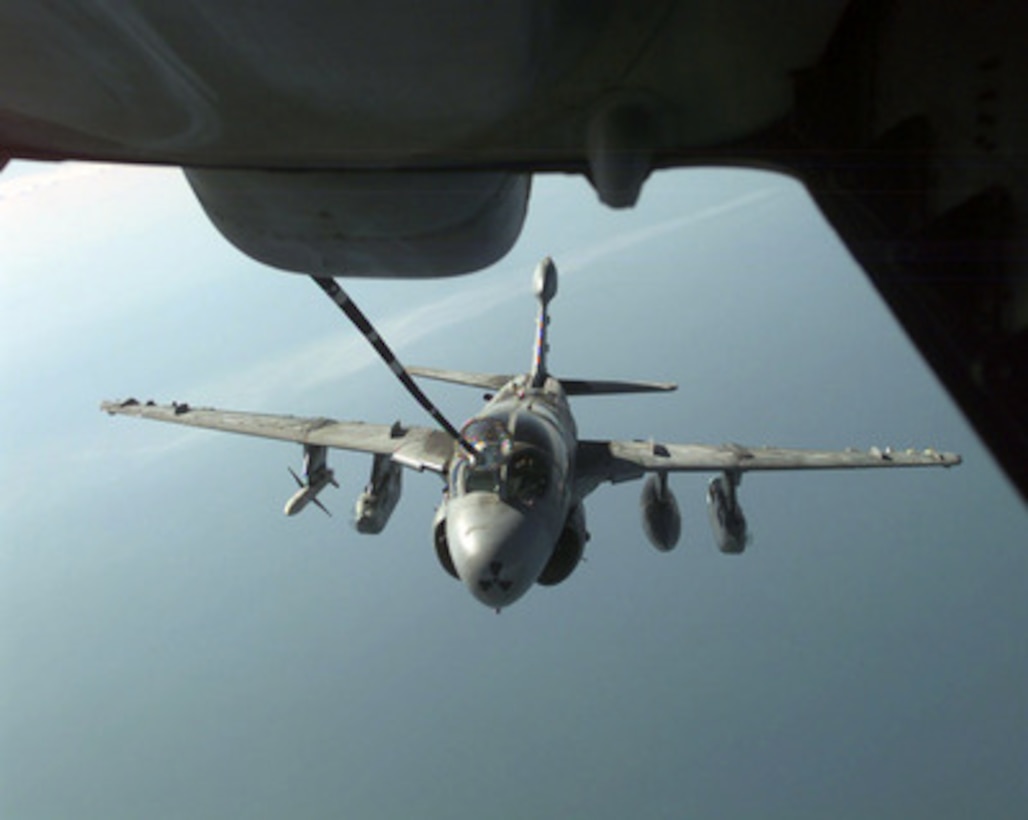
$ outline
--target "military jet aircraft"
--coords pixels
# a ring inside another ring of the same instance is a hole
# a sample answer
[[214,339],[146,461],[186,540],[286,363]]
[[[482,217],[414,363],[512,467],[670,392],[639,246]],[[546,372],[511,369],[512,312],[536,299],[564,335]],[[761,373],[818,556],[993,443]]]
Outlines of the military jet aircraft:
[[[402,467],[438,473],[446,484],[443,499],[436,512],[432,529],[434,545],[441,567],[464,584],[476,599],[497,611],[512,604],[536,584],[551,586],[566,580],[580,562],[588,538],[583,500],[602,483],[638,479],[649,473],[641,497],[643,530],[656,549],[667,552],[677,544],[681,527],[678,505],[668,486],[668,473],[686,471],[717,472],[707,491],[709,517],[717,547],[726,554],[742,553],[748,540],[747,524],[736,494],[743,472],[777,470],[954,466],[961,457],[932,450],[896,452],[886,449],[827,451],[729,445],[716,446],[639,441],[579,440],[568,399],[572,396],[675,390],[675,384],[567,379],[552,376],[547,367],[548,306],[557,292],[557,269],[549,257],[536,268],[533,285],[539,305],[533,361],[528,374],[513,376],[410,367],[411,374],[490,390],[486,404],[461,430],[374,424],[196,408],[178,402],[165,406],[131,400],[102,403],[105,412],[295,442],[304,445],[305,475],[296,494],[285,504],[287,516],[299,512],[335,480],[327,464],[328,447],[373,454],[372,478],[355,505],[355,525],[360,532],[377,533],[384,528],[400,497]],[[319,282],[341,307],[347,297],[330,280]],[[382,344],[372,329],[364,329],[374,344]],[[394,373],[402,367],[392,359]]]

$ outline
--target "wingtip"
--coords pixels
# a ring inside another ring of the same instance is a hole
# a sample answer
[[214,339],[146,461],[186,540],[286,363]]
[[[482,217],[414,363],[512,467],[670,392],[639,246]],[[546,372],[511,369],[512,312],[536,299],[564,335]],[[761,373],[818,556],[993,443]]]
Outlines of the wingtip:
[[114,415],[118,409],[134,406],[140,404],[137,399],[131,397],[123,400],[102,400],[100,407],[101,411],[106,412],[111,415]]
[[933,458],[944,466],[948,467],[961,465],[962,461],[962,456],[956,453],[948,452],[942,452],[938,451],[933,448],[929,448],[923,451],[923,455]]

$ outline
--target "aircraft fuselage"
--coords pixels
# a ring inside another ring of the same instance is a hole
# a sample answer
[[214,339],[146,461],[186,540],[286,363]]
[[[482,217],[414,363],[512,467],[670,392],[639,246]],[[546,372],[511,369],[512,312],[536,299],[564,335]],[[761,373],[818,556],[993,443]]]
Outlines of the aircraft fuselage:
[[548,376],[541,387],[534,388],[526,375],[508,382],[463,429],[462,434],[479,451],[474,457],[459,451],[449,475],[446,505],[446,533],[451,556],[457,574],[475,598],[491,608],[500,609],[520,598],[538,579],[550,558],[574,503],[574,457],[578,433],[561,382]]

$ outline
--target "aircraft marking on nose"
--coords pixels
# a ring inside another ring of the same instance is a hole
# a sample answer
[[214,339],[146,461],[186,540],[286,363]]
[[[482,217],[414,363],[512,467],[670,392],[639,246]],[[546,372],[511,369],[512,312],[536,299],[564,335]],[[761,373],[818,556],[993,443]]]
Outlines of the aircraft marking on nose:
[[487,593],[493,588],[494,584],[500,588],[504,592],[509,591],[513,585],[512,581],[501,578],[501,574],[503,566],[502,562],[498,561],[494,561],[489,564],[489,570],[492,576],[491,578],[480,579],[478,583],[480,588]]

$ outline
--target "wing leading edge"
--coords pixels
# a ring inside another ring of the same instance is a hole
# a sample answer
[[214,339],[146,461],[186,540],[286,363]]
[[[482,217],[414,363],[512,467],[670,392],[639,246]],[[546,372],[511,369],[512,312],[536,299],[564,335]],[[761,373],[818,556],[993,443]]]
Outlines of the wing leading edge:
[[603,482],[617,483],[638,478],[648,472],[731,472],[738,473],[754,471],[855,469],[910,467],[949,467],[962,463],[959,455],[929,449],[921,451],[872,448],[866,451],[850,450],[837,451],[770,447],[749,447],[733,444],[719,446],[630,441],[583,441],[579,444],[577,473],[580,484],[587,493]]
[[157,405],[130,400],[120,402],[104,401],[100,409],[112,415],[132,416],[200,428],[367,453],[389,455],[394,461],[413,469],[445,473],[454,449],[453,440],[443,431],[430,428],[375,424],[327,419],[220,410],[212,408],[194,408],[186,404]]

